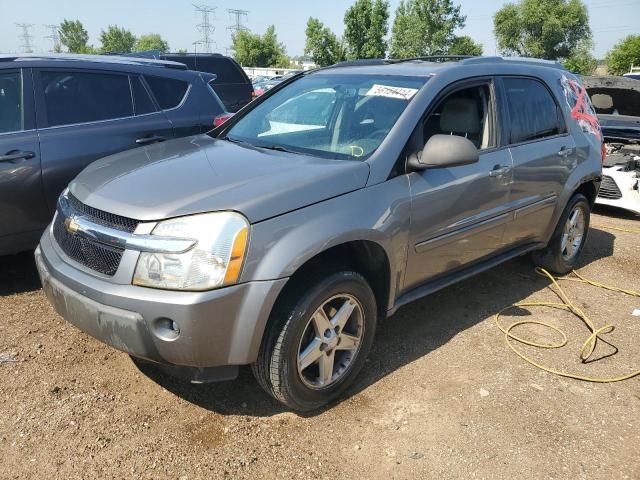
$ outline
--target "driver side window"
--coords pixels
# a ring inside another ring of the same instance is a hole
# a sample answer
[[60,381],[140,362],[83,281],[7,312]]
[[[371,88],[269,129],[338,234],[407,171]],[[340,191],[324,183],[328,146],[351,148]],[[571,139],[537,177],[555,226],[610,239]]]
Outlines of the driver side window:
[[423,123],[423,138],[425,144],[434,135],[439,134],[463,136],[468,139],[480,150],[496,147],[496,138],[494,131],[491,96],[491,90],[488,83],[455,91],[446,96]]

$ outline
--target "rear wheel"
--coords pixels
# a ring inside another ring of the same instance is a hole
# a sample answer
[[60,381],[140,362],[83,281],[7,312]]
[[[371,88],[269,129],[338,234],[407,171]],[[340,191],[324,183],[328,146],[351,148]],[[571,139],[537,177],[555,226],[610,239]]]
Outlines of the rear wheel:
[[275,310],[256,362],[252,367],[256,379],[267,392],[292,409],[306,411],[317,409],[339,396],[353,381],[362,367],[372,344],[375,332],[377,310],[374,294],[365,279],[356,272],[347,271],[333,274],[305,288],[293,289],[303,294],[290,293]]
[[571,199],[562,215],[546,248],[532,253],[532,258],[535,264],[557,274],[566,274],[574,268],[585,245],[587,238],[590,220],[590,204],[584,195],[576,194]]

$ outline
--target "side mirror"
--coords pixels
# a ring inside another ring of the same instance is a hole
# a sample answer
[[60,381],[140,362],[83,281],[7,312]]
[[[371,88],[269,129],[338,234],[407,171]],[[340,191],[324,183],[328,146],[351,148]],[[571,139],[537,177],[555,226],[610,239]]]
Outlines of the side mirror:
[[466,165],[475,163],[479,161],[479,152],[475,145],[465,137],[450,135],[437,134],[432,136],[421,151],[409,158],[408,164],[411,169],[417,171],[433,168],[442,168]]

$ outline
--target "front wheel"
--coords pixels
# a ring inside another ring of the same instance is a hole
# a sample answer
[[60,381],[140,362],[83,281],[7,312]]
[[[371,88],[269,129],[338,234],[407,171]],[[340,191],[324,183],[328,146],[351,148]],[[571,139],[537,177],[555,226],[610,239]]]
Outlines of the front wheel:
[[339,396],[353,381],[363,366],[372,344],[375,333],[377,308],[374,295],[369,285],[361,275],[355,272],[347,271],[330,275],[308,288],[293,289],[303,293],[291,294],[276,307],[256,362],[252,366],[255,377],[263,388],[278,400],[294,410],[307,411],[317,409]]
[[590,220],[590,204],[584,195],[578,193],[572,197],[560,218],[549,244],[543,250],[532,252],[532,258],[535,264],[557,274],[564,274],[569,272],[574,268],[585,245],[587,238]]

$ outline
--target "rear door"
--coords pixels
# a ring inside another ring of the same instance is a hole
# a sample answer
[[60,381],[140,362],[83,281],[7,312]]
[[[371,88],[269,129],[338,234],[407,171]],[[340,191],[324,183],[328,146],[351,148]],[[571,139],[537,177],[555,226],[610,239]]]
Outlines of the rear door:
[[29,248],[33,245],[48,222],[49,216],[43,197],[42,188],[39,144],[36,131],[31,76],[31,69],[0,69],[0,255]]
[[171,124],[150,98],[144,83],[135,75],[112,71],[56,68],[43,68],[35,70],[38,133],[42,152],[42,178],[45,194],[50,211],[54,211],[58,195],[81,170],[93,161],[114,153],[171,138],[173,134]]
[[550,89],[540,79],[524,77],[502,77],[501,84],[508,118],[506,135],[509,140],[509,150],[513,160],[513,175],[511,187],[511,204],[514,211],[514,217],[505,232],[505,242],[512,244],[542,241],[546,236],[557,202],[558,197],[562,191],[570,173],[577,163],[576,146],[573,137],[568,134],[560,107]]

